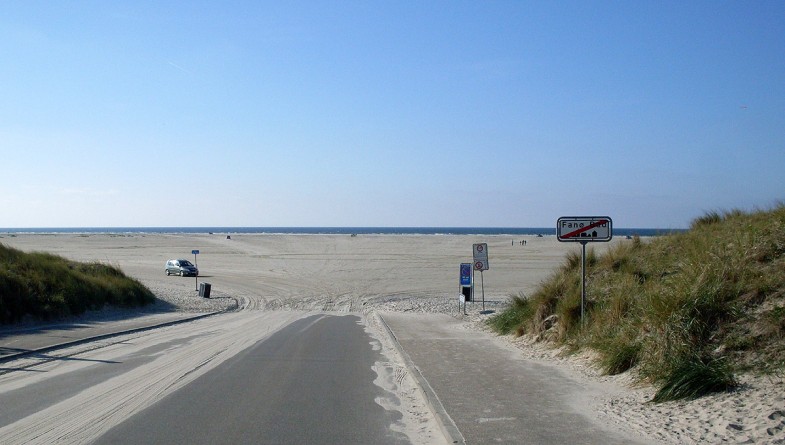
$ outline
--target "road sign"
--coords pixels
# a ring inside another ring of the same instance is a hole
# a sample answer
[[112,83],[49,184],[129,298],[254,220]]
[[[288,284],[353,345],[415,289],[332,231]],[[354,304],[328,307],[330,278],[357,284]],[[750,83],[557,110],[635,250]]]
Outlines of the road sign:
[[558,241],[565,242],[580,242],[582,251],[581,256],[581,322],[583,324],[586,301],[586,244],[589,242],[606,242],[611,240],[612,236],[612,221],[610,217],[604,216],[590,216],[586,217],[562,217],[557,220],[557,235]]
[[487,243],[479,243],[477,244],[473,244],[473,254],[474,270],[489,270],[488,257],[488,252]]
[[[194,255],[194,262],[198,269],[197,255],[200,253],[199,250],[194,249],[191,253]],[[196,289],[194,289],[198,291],[198,273],[194,275],[195,279],[195,283]]]
[[583,216],[581,217],[562,217],[557,220],[557,235],[558,241],[567,242],[606,242],[612,240],[612,221],[610,217],[604,216]]
[[460,263],[460,284],[463,286],[467,286],[471,285],[472,273],[472,263]]

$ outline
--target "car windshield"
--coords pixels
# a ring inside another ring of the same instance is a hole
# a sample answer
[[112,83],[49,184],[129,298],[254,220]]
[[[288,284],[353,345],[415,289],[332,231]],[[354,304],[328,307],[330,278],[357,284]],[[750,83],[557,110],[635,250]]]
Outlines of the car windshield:
[[180,266],[186,267],[191,266],[193,266],[189,261],[185,260],[179,260]]

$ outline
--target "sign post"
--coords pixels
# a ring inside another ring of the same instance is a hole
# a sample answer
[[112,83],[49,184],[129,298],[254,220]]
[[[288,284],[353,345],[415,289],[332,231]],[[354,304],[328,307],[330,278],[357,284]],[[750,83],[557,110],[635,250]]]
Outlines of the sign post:
[[586,292],[585,286],[586,280],[586,244],[589,242],[609,242],[612,238],[612,221],[610,217],[604,216],[589,216],[585,217],[562,217],[557,220],[557,237],[559,242],[580,242],[582,247],[581,264],[581,323],[584,323]]
[[472,285],[472,263],[460,263],[460,273],[459,296],[459,313],[461,309],[461,302],[463,305],[463,311],[464,315],[466,314],[465,309],[466,305],[467,295],[471,301]]
[[[192,250],[192,252],[191,252],[194,256],[195,261],[194,262],[197,269],[198,271],[198,269],[197,255],[200,253],[199,250]],[[195,290],[198,291],[198,272],[195,276]]]
[[483,271],[489,269],[488,258],[488,252],[487,243],[480,243],[476,244],[473,244],[473,252],[474,270],[479,270],[481,274],[482,305],[483,313],[485,310],[484,287],[484,282]]

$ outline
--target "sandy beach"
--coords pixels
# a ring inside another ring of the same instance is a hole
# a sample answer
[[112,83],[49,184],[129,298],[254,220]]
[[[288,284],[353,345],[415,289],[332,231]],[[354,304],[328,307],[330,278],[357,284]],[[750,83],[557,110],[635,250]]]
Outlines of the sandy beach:
[[[199,282],[210,282],[212,299],[228,299],[242,307],[265,309],[305,309],[362,311],[364,307],[389,306],[393,303],[410,304],[409,309],[417,310],[418,304],[428,308],[433,304],[457,302],[460,262],[472,262],[472,243],[488,243],[490,269],[476,274],[477,292],[480,297],[482,284],[487,302],[503,302],[511,295],[530,292],[562,262],[566,252],[580,249],[576,244],[556,242],[555,237],[414,235],[282,235],[232,234],[229,240],[225,234],[204,235],[148,234],[20,234],[15,236],[3,235],[0,242],[27,251],[46,251],[80,261],[96,261],[118,266],[127,274],[142,281],[163,299],[174,303],[181,310],[204,310],[204,301],[183,300],[183,296],[192,296],[197,287],[194,278],[166,277],[163,264],[170,258],[184,258],[197,263],[200,270]],[[597,249],[606,249],[609,244],[599,243]],[[518,242],[524,239],[528,242],[524,246]],[[200,251],[195,259],[192,250]]]
[[[490,269],[475,276],[478,298],[484,288],[486,312],[500,310],[511,295],[529,294],[563,262],[566,253],[579,251],[580,245],[558,242],[555,237],[439,235],[285,235],[231,234],[231,240],[224,234],[0,234],[0,242],[22,250],[52,252],[74,260],[113,264],[149,287],[161,300],[152,310],[203,312],[225,309],[308,311],[348,311],[372,316],[375,311],[448,313],[464,321],[466,329],[483,330],[482,321],[490,315],[481,312],[481,302],[467,305],[467,316],[458,311],[459,263],[472,261],[472,243],[488,243]],[[560,351],[522,339],[498,337],[498,341],[516,346],[524,358],[554,365],[588,385],[602,385],[608,396],[581,402],[586,413],[650,441],[664,443],[785,443],[785,387],[782,376],[760,377],[742,376],[739,390],[693,401],[650,404],[653,388],[635,385],[630,374],[611,377],[602,376],[590,364],[590,355],[566,356]],[[164,264],[170,258],[185,258],[194,261],[194,249],[200,252],[196,259],[201,275],[198,279],[164,275]],[[196,290],[200,282],[211,283],[211,299],[199,298]],[[599,251],[628,240],[619,238],[593,246]]]

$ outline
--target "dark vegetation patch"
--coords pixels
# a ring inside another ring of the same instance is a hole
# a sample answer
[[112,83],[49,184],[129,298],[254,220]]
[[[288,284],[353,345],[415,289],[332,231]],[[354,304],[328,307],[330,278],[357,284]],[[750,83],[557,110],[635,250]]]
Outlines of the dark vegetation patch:
[[88,310],[97,310],[109,305],[120,307],[135,307],[155,302],[155,297],[152,292],[135,279],[126,276],[119,268],[99,263],[82,263],[68,260],[62,257],[46,253],[26,253],[0,244],[0,324],[16,323],[26,318],[37,320],[52,320],[81,314]]

